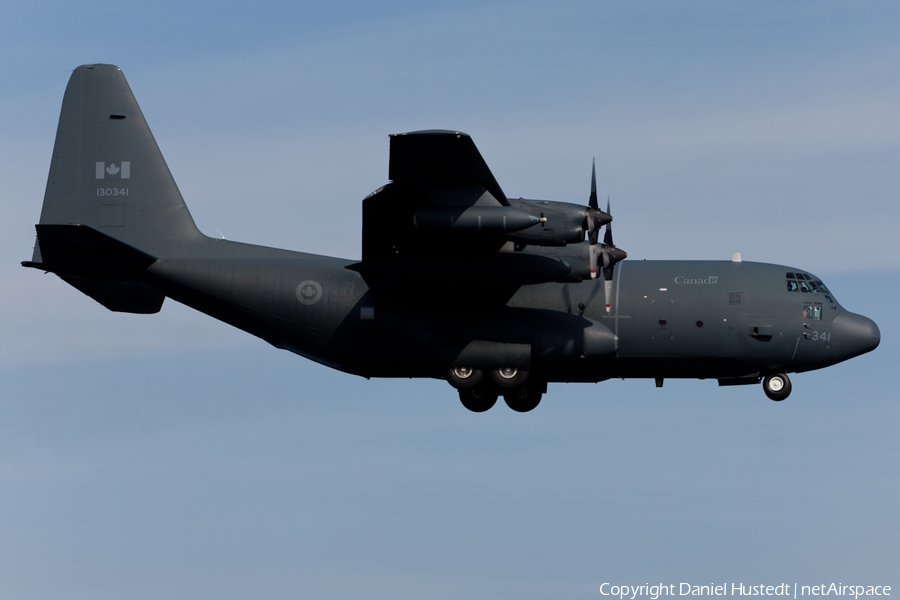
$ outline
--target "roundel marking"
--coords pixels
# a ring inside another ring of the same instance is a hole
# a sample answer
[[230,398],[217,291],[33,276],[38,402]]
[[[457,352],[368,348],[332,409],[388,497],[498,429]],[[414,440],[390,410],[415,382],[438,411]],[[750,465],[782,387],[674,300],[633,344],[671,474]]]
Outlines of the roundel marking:
[[296,291],[296,297],[301,304],[308,305],[312,305],[319,301],[322,295],[322,288],[320,284],[313,280],[307,280],[298,284]]

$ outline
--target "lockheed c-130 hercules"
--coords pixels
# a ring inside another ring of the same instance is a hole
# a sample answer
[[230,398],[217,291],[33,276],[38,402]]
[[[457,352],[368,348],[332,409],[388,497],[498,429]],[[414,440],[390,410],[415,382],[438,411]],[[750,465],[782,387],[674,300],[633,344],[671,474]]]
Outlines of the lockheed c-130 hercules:
[[501,394],[510,408],[523,413],[536,407],[549,382],[597,382],[612,378],[682,378],[716,379],[720,385],[762,384],[768,398],[782,401],[792,390],[787,373],[823,368],[875,349],[881,338],[874,321],[844,309],[821,280],[800,268],[733,261],[623,261],[627,255],[613,244],[609,211],[599,209],[594,175],[588,205],[506,197],[469,136],[456,131],[421,131],[390,136],[389,182],[362,200],[362,258],[355,261],[239,243],[204,236],[195,225],[120,68],[96,63],[75,68],[65,93],[32,260],[22,264],[53,273],[111,310],[155,314],[168,297],[323,365],[365,377],[424,377],[445,379],[457,390],[463,405],[476,413],[491,408]]

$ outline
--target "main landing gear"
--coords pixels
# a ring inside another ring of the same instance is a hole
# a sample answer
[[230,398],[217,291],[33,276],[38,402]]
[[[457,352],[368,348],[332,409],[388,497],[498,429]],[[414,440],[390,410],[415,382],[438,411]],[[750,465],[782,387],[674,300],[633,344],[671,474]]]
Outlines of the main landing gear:
[[492,408],[501,394],[509,407],[516,412],[528,412],[537,407],[545,390],[545,384],[539,381],[529,380],[527,371],[523,369],[509,368],[494,369],[487,378],[481,370],[464,367],[459,367],[449,370],[447,377],[448,382],[459,390],[459,396],[463,406],[474,412],[483,412]]
[[786,374],[781,373],[766,376],[763,381],[763,388],[765,393],[768,398],[774,401],[781,401],[787,398],[791,392],[791,384],[790,380]]

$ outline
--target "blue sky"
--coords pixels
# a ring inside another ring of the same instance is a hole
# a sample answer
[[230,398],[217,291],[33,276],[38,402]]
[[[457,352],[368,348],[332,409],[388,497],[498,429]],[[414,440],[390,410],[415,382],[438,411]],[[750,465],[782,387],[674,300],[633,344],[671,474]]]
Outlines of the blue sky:
[[[900,290],[900,246],[897,241],[900,143],[900,9],[887,2],[622,2],[296,2],[24,3],[0,8],[0,47],[8,58],[0,94],[0,161],[8,228],[0,243],[0,596],[23,598],[360,598],[597,598],[600,583],[835,582],[897,586],[900,493],[895,390],[897,316],[891,300]],[[445,382],[367,381],[326,370],[170,302],[154,317],[112,314],[56,278],[17,266],[30,257],[63,91],[72,68],[91,61],[122,67],[201,230],[238,240],[345,257],[359,256],[361,198],[387,181],[388,134],[426,128],[458,129],[471,134],[507,195],[581,202],[588,196],[591,158],[597,157],[599,192],[611,195],[617,242],[631,258],[744,259],[795,265],[822,276],[846,307],[876,319],[884,340],[876,352],[820,372],[796,375],[790,400],[772,404],[757,387],[720,389],[711,381],[612,381],[594,385],[555,385],[535,412],[519,416],[501,406],[481,416],[464,411]]]

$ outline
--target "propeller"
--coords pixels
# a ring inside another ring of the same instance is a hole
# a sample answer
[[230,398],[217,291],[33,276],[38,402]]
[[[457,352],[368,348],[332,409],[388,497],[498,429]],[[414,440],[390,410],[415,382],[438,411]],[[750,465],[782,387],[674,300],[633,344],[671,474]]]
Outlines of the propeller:
[[[591,190],[586,217],[589,242],[590,272],[591,280],[596,279],[598,271],[598,255],[599,251],[598,247],[599,229],[601,225],[601,221],[598,217],[599,210],[597,197],[595,159],[592,159],[592,169]],[[608,221],[606,226],[609,227]]]
[[[627,258],[627,253],[614,245],[611,230],[611,221],[606,224],[606,229],[603,243],[601,249],[603,264],[604,286],[605,290],[606,310],[607,315],[611,312],[611,292],[614,269],[614,265],[618,262]],[[610,211],[609,196],[608,200],[606,212],[611,215]],[[593,277],[594,271],[591,272]]]

